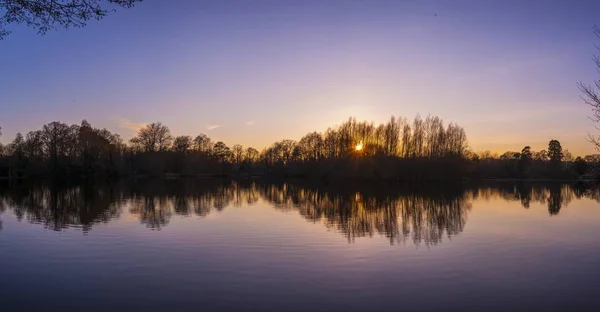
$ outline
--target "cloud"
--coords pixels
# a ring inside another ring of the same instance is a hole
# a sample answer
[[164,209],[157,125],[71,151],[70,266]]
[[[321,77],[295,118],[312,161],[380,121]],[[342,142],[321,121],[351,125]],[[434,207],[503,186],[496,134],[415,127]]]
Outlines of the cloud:
[[118,125],[121,128],[128,129],[134,131],[138,131],[147,125],[146,123],[136,123],[126,119],[120,119]]
[[249,121],[248,121],[245,123],[247,126],[251,126],[255,125],[255,122],[251,120]]
[[222,125],[207,125],[206,128],[207,130],[211,130],[216,129],[222,127]]

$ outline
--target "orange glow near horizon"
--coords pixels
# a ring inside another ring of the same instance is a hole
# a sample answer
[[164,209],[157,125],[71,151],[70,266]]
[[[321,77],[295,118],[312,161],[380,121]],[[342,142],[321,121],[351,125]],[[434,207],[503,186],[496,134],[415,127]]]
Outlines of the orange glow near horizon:
[[355,148],[356,151],[361,151],[363,149],[363,145],[362,141],[356,145]]

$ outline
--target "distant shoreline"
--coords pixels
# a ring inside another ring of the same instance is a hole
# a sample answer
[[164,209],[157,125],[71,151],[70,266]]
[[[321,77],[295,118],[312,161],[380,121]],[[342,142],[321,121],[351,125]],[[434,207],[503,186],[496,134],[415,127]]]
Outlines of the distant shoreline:
[[[153,179],[157,180],[166,179],[212,179],[249,180],[265,180],[318,182],[326,184],[333,183],[337,184],[341,182],[346,184],[361,183],[399,183],[404,184],[408,183],[417,185],[424,184],[432,184],[452,182],[458,183],[485,182],[513,182],[517,183],[521,182],[544,183],[595,183],[597,180],[589,178],[579,179],[567,179],[533,178],[529,179],[507,178],[473,178],[451,179],[410,180],[400,179],[380,179],[358,178],[342,178],[336,177],[324,179],[316,177],[306,176],[291,176],[277,175],[255,174],[196,174],[196,175],[168,173],[160,176],[141,174],[112,178],[105,177],[79,178],[70,178],[58,179],[67,182],[79,182],[95,180],[115,181],[133,179]],[[33,177],[12,177],[2,176],[0,181],[42,181],[57,180],[57,178],[49,176]]]

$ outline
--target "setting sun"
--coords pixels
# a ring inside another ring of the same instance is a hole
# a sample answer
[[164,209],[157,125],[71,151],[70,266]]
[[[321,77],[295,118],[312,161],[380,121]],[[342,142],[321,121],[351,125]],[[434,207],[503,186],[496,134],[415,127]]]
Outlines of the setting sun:
[[363,143],[361,142],[359,143],[355,146],[355,150],[357,151],[361,151],[363,148]]

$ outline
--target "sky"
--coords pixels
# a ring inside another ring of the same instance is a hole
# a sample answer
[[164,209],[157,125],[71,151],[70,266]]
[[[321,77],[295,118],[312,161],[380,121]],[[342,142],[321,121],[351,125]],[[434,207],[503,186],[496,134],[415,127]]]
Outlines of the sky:
[[549,139],[558,139],[574,156],[595,153],[586,136],[597,131],[589,117],[593,111],[582,102],[576,83],[580,81],[591,83],[599,77],[592,60],[597,41],[592,32],[593,24],[600,24],[600,1],[496,1],[426,0],[318,1],[264,0],[250,1],[146,0],[131,9],[121,9],[100,21],[92,21],[84,28],[52,31],[42,36],[23,26],[10,27],[13,33],[0,42],[0,125],[4,134],[0,142],[9,143],[17,132],[26,133],[54,120],[78,124],[85,118],[95,127],[106,128],[129,140],[143,124],[159,121],[169,126],[174,135],[205,133],[213,139],[260,149],[277,140],[288,138],[299,140],[306,133],[338,125],[351,116],[378,123],[387,121],[391,115],[408,117],[434,115],[463,126],[474,151],[519,151],[527,144],[535,150],[546,149]]

